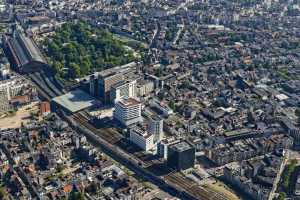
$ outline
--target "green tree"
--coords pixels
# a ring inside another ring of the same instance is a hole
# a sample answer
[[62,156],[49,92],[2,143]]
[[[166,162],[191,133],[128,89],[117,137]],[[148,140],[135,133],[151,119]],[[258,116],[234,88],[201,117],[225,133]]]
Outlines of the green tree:
[[7,187],[1,186],[0,187],[0,198],[1,200],[5,200],[8,199],[8,194],[6,188]]
[[99,188],[96,182],[92,182],[89,186],[88,189],[90,192],[94,194],[97,193],[98,188]]
[[171,31],[167,31],[165,35],[165,39],[168,41],[172,41],[173,37],[173,33],[172,35]]
[[[111,33],[104,29],[91,27],[86,23],[80,22],[78,23],[64,23],[61,28],[57,30],[54,36],[50,39],[45,40],[44,44],[48,49],[47,53],[51,60],[54,70],[59,76],[67,79],[80,77],[87,74],[91,71],[91,68],[96,68],[97,70],[101,70],[119,65],[123,65],[136,59],[133,55],[132,51],[124,47],[128,43],[115,38]],[[67,73],[63,70],[64,68],[68,68]]]
[[174,112],[176,110],[176,106],[175,102],[171,100],[168,105],[169,105],[169,106]]
[[81,75],[81,73],[80,68],[78,64],[72,62],[72,63],[69,64],[70,73],[71,77],[76,78],[76,77],[80,77]]
[[300,108],[296,108],[295,113],[295,114],[299,119],[300,117]]
[[286,197],[286,193],[282,192],[280,192],[278,198],[278,200],[284,200]]
[[84,194],[83,192],[76,191],[72,191],[70,196],[69,199],[70,200],[84,200],[85,199]]
[[289,165],[287,167],[284,173],[283,178],[283,186],[286,192],[287,191],[289,190],[290,182],[290,178],[295,169],[298,162],[296,159],[293,159]]
[[53,66],[55,72],[59,72],[62,71],[63,67],[64,67],[62,63],[58,61],[54,61]]
[[56,168],[57,173],[61,173],[65,168],[66,167],[62,164],[59,164]]
[[83,75],[87,75],[91,70],[91,65],[89,61],[84,61],[81,63],[80,70],[81,74]]

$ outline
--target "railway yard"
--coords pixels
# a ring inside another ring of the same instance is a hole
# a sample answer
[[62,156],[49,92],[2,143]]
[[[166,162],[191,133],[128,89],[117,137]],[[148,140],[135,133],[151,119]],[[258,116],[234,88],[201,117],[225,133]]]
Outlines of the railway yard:
[[135,0],[63,0],[59,1],[39,0],[0,0],[0,199],[28,199],[47,200],[62,199],[77,200],[81,199],[184,200],[269,200],[300,199],[299,182],[300,116],[299,23],[300,11],[299,0],[280,1],[270,0],[247,0],[243,1],[213,0]]
[[[112,149],[114,153],[121,155],[122,159],[127,160],[135,165],[135,169],[138,168],[142,168],[141,172],[147,171],[153,176],[157,176],[154,174],[160,174],[157,177],[162,183],[168,185],[164,187],[171,191],[178,191],[174,194],[180,194],[181,198],[194,199],[224,200],[230,200],[230,198],[223,195],[215,191],[208,188],[205,188],[199,185],[194,181],[187,178],[182,174],[175,172],[174,173],[172,169],[168,169],[166,165],[163,164],[161,160],[157,158],[149,159],[149,154],[140,151],[132,154],[128,152],[130,149],[130,145],[126,145],[128,141],[124,142],[125,138],[122,134],[118,132],[116,128],[112,127],[106,128],[101,128],[97,129],[91,122],[91,117],[87,111],[81,111],[67,117],[72,120],[72,121],[90,131],[97,139],[100,138],[105,141],[104,145],[108,148]],[[57,87],[53,84],[50,88],[51,82],[43,80],[43,77],[37,74],[35,74],[30,76],[32,81],[35,85],[42,96],[47,99],[52,98],[63,93],[57,89],[52,89]],[[166,174],[161,175],[161,172],[166,172]],[[151,177],[148,181],[152,182]]]

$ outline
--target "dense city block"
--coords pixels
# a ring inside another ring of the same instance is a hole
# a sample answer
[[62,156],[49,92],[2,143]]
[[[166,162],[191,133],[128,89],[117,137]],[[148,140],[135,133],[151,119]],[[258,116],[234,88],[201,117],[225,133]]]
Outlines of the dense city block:
[[86,199],[93,200],[100,199],[165,200],[169,199],[206,200],[277,200],[300,199],[300,0],[0,0],[0,199],[68,199],[73,200]]

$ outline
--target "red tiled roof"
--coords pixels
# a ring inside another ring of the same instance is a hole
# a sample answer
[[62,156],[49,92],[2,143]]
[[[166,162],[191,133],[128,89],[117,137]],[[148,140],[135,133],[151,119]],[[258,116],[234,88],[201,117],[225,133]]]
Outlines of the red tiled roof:
[[71,184],[68,184],[63,187],[63,191],[66,193],[70,193],[71,192],[73,187],[72,186]]
[[50,112],[50,103],[46,101],[45,102],[41,102],[40,107],[40,113],[42,114],[48,112]]

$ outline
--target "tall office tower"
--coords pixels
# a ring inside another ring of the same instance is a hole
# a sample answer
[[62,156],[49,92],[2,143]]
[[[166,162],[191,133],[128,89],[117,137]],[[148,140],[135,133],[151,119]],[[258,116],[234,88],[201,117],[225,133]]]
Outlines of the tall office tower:
[[154,115],[150,117],[149,122],[148,130],[149,132],[150,133],[154,135],[154,142],[158,142],[162,140],[164,135],[163,134],[163,119],[156,115]]
[[120,66],[119,66],[104,70],[100,72],[96,72],[90,79],[90,94],[100,99],[103,103],[107,104],[112,103],[111,100],[111,96],[110,98],[112,86],[117,84],[118,83],[122,82],[130,77],[132,77],[136,71],[136,64],[135,62],[124,65]]
[[128,81],[123,81],[116,84],[112,86],[110,93],[110,101],[114,103],[118,102],[118,101],[130,98],[135,98],[136,96],[136,80],[126,80]]
[[90,86],[89,91],[91,92],[89,92],[91,96],[96,97],[100,96],[99,95],[98,86],[98,78],[96,74],[94,74],[90,76]]
[[111,87],[115,84],[120,82],[124,80],[124,75],[121,73],[114,72],[105,70],[99,73],[99,96],[104,102],[105,103],[110,103],[110,93]]
[[180,141],[176,139],[171,137],[172,138],[168,138],[161,140],[158,144],[158,155],[166,160],[167,160],[168,154],[168,147],[173,144],[180,142]]
[[173,144],[168,147],[167,164],[170,167],[178,171],[185,170],[190,168],[194,166],[195,158],[195,148],[186,141],[181,141],[181,142]]
[[123,125],[125,126],[129,126],[131,125],[142,121],[141,114],[141,102],[140,102],[133,98],[129,98],[129,99],[120,101],[115,104],[114,117],[117,120]]

